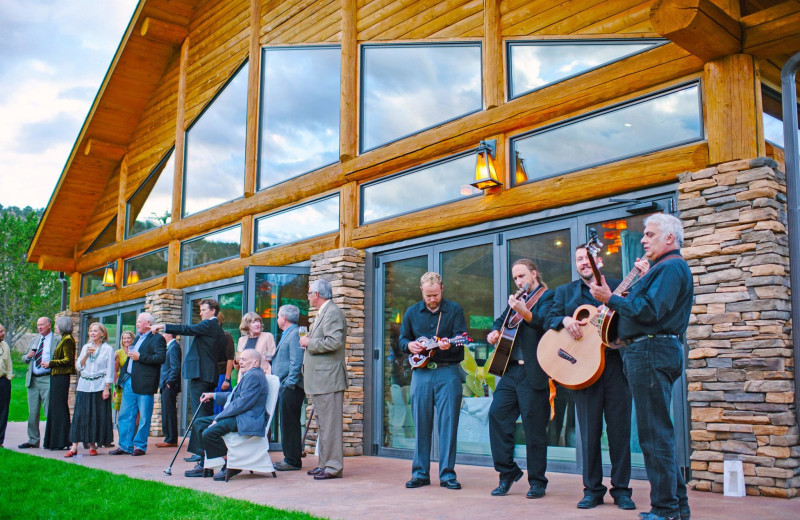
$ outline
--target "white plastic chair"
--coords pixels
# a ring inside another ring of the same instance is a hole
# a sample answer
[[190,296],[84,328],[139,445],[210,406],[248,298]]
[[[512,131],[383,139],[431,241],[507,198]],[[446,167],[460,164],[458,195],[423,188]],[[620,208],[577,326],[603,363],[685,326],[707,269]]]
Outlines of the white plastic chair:
[[[274,479],[277,476],[269,454],[269,446],[268,433],[274,415],[280,387],[280,381],[278,377],[270,374],[266,376],[268,389],[266,409],[269,418],[267,423],[264,437],[245,435],[241,435],[237,433],[229,433],[223,436],[228,452],[227,468],[232,469],[248,470],[252,473],[257,472],[267,474],[271,473]],[[225,465],[225,461],[221,456],[211,459],[206,459],[205,464],[206,468],[216,469]]]

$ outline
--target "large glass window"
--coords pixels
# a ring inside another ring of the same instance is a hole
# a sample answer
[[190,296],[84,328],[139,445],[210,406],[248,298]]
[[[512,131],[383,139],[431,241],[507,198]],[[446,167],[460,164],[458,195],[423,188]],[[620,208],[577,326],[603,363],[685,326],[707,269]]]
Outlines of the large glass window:
[[104,271],[105,267],[82,274],[81,279],[81,296],[97,293],[113,289],[115,287],[106,287],[102,285]]
[[702,140],[703,132],[699,86],[695,84],[644,99],[582,118],[511,139],[513,148],[525,162],[528,180],[538,180],[560,174],[694,141]]
[[256,219],[255,224],[256,250],[260,250],[339,230],[340,196],[337,194],[286,210]]
[[258,190],[264,189],[288,179],[339,161],[340,77],[341,58],[340,47],[301,47],[297,48],[263,48],[259,164]]
[[362,45],[362,89],[361,151],[365,151],[482,109],[481,58],[481,47],[479,43],[449,43],[443,44]]
[[470,184],[474,176],[476,159],[474,152],[430,165],[426,165],[408,172],[362,186],[361,191],[362,210],[361,224],[449,202],[482,193]]
[[[783,123],[783,113],[781,95],[770,89],[762,88],[763,120],[764,136],[767,141],[781,148],[785,147]],[[800,121],[800,105],[798,105],[798,121]]]
[[514,98],[545,86],[588,71],[651,48],[663,42],[662,40],[636,40],[553,41],[539,41],[535,42],[515,41],[507,43],[507,52],[509,76],[509,98]]
[[241,224],[181,243],[181,270],[186,270],[214,262],[240,256]]
[[171,220],[175,160],[172,148],[150,174],[129,200],[127,204],[126,229],[126,236],[132,236],[150,229],[169,224]]
[[116,232],[117,218],[115,215],[103,230],[87,249],[86,252],[92,252],[116,243]]
[[168,248],[164,248],[133,258],[124,261],[124,270],[123,285],[128,285],[163,275],[167,274],[168,258]]
[[244,190],[247,102],[248,64],[245,63],[186,132],[183,207],[183,217],[243,196]]

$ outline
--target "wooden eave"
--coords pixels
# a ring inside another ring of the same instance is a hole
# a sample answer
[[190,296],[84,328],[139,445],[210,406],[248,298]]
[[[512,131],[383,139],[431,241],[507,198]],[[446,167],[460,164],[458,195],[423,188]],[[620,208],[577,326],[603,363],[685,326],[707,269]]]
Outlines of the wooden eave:
[[[50,258],[74,259],[75,249],[103,194],[110,179],[117,173],[122,158],[144,111],[160,81],[166,68],[180,48],[175,33],[181,27],[188,27],[199,0],[141,0],[134,12],[74,144],[28,250],[27,261],[41,264],[39,268],[46,268]],[[161,40],[141,35],[144,23],[153,26],[152,20],[163,21],[172,32],[170,41],[159,33]]]

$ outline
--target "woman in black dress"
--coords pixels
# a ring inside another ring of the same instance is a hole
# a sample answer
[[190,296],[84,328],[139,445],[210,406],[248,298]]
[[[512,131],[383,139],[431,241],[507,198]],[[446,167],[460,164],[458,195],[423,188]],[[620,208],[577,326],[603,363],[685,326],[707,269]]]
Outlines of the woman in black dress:
[[61,338],[49,362],[43,362],[42,367],[51,369],[49,401],[43,447],[53,450],[60,450],[69,448],[70,414],[68,403],[69,389],[71,376],[75,373],[75,359],[76,345],[72,336],[73,324],[72,320],[65,315],[55,319],[56,329]]

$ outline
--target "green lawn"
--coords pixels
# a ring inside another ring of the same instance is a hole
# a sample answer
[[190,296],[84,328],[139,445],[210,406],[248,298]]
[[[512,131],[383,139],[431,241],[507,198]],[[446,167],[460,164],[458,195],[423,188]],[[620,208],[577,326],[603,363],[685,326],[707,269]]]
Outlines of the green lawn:
[[42,458],[0,448],[0,467],[13,469],[13,477],[4,479],[0,501],[0,519],[41,519],[50,518],[62,520],[113,519],[159,520],[192,518],[232,520],[237,519],[286,519],[295,520],[320,518],[303,513],[286,511],[238,500],[150,481],[145,481],[61,461]]
[[[22,360],[22,354],[13,350],[11,356],[13,365],[14,377],[12,380],[12,390],[9,411],[9,422],[27,422],[28,418],[27,391],[25,385],[25,378],[28,367]],[[41,411],[40,420],[45,420],[45,410]]]

